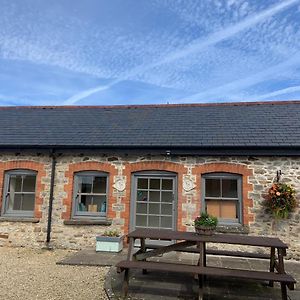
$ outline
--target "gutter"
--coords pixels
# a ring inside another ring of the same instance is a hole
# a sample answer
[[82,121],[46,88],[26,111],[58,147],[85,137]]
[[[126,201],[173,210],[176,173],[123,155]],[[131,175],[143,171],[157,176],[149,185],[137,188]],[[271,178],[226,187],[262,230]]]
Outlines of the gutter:
[[56,158],[54,149],[51,150],[50,156],[52,159],[51,168],[51,172],[50,191],[49,200],[48,215],[47,228],[46,247],[49,249],[51,249],[50,245],[51,237],[51,233],[52,217],[53,203],[54,197],[53,199],[54,191],[55,174],[56,166]]
[[50,149],[52,152],[61,153],[66,152],[87,154],[119,154],[126,153],[142,155],[150,154],[159,155],[184,155],[191,156],[189,155],[210,156],[228,156],[232,155],[239,156],[300,156],[300,144],[296,145],[274,146],[267,145],[247,146],[230,145],[230,146],[221,145],[213,146],[198,146],[188,145],[184,146],[176,145],[163,145],[159,146],[155,145],[120,145],[108,146],[84,145],[80,146],[76,145],[32,145],[14,146],[4,145],[6,146],[0,145],[0,152],[13,151],[20,153],[26,151],[38,151],[42,153],[48,153]]

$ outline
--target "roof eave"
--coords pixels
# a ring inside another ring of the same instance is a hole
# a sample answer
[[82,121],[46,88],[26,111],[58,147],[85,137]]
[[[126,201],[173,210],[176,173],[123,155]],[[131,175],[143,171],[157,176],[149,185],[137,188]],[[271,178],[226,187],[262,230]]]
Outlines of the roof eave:
[[21,152],[25,150],[28,151],[49,151],[64,152],[105,153],[125,153],[167,155],[191,155],[212,156],[233,156],[231,155],[240,156],[300,156],[300,145],[284,146],[238,146],[192,146],[161,145],[158,146],[152,145],[139,146],[135,145],[117,145],[113,146],[93,145],[18,145],[20,146],[11,145],[0,146],[0,152],[10,151]]

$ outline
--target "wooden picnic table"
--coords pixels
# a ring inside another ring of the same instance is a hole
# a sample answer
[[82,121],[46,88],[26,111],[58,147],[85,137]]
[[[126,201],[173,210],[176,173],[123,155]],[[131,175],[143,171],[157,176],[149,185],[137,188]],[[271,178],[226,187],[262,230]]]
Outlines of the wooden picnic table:
[[[269,281],[269,285],[273,286],[273,281],[280,282],[281,286],[282,300],[287,300],[287,286],[293,290],[295,281],[293,277],[285,273],[284,260],[288,246],[279,239],[272,237],[254,236],[231,234],[226,234],[200,235],[193,232],[188,232],[158,229],[137,229],[128,234],[129,244],[127,260],[121,262],[116,265],[119,271],[125,271],[124,277],[123,288],[124,295],[127,295],[129,280],[129,269],[134,268],[139,268],[143,270],[143,273],[151,269],[155,270],[180,272],[185,273],[190,273],[198,275],[199,289],[199,299],[203,299],[203,288],[204,280],[206,275],[248,279],[264,281]],[[217,254],[244,257],[268,258],[270,262],[269,272],[248,270],[233,269],[207,266],[206,259],[207,254]],[[172,251],[191,252],[199,253],[198,265],[192,265],[173,263],[167,263],[147,261],[148,258],[155,257]],[[269,248],[269,255],[265,256],[257,255],[244,251],[216,251],[210,252],[207,248],[207,243],[216,243],[238,245],[251,246]],[[174,241],[167,245],[161,245],[154,247],[145,243],[148,240]],[[140,239],[139,250],[134,254],[135,240]]]

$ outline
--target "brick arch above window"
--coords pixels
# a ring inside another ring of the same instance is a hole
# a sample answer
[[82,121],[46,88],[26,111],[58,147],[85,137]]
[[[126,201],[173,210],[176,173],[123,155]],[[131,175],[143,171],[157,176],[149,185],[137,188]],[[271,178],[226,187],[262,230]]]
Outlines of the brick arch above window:
[[34,218],[42,218],[42,212],[41,208],[43,203],[43,199],[41,196],[41,192],[45,190],[45,184],[42,183],[42,178],[46,176],[45,165],[41,163],[32,161],[24,160],[20,160],[16,161],[9,161],[0,163],[0,212],[3,204],[3,199],[4,179],[6,171],[20,170],[24,170],[33,171],[37,172],[36,176],[36,186],[35,199],[34,214]]
[[64,190],[66,194],[66,198],[63,199],[63,204],[65,207],[65,212],[62,213],[62,219],[66,220],[70,220],[72,215],[72,204],[73,198],[74,180],[74,176],[76,173],[88,171],[100,172],[104,172],[108,174],[109,181],[108,185],[109,187],[108,191],[109,205],[107,209],[107,218],[113,218],[112,213],[113,215],[112,208],[112,204],[116,202],[114,198],[113,191],[112,187],[114,182],[113,183],[114,178],[113,177],[117,175],[117,170],[112,164],[92,161],[87,162],[82,162],[71,164],[69,165],[69,169],[65,172],[65,176],[68,180],[68,184],[65,184]]
[[249,223],[254,221],[254,216],[250,209],[253,205],[253,200],[249,197],[249,193],[253,191],[253,185],[249,181],[249,176],[253,176],[253,170],[248,168],[246,165],[230,163],[210,163],[206,164],[200,165],[193,169],[193,174],[198,175],[197,178],[197,186],[200,187],[199,192],[199,200],[201,196],[201,186],[202,176],[206,174],[213,173],[220,173],[237,174],[242,176],[242,200],[243,208],[242,212],[243,216],[243,225],[249,225]]
[[131,173],[141,171],[157,171],[155,170],[161,171],[165,171],[177,173],[181,173],[186,172],[186,167],[184,167],[184,165],[177,163],[165,161],[149,161],[145,162],[141,162],[131,163],[126,165],[126,172],[130,172]]

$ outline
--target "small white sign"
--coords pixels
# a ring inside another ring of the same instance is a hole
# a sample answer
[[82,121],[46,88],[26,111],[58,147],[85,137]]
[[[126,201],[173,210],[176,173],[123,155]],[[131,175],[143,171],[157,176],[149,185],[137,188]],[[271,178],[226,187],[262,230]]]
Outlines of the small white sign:
[[196,185],[195,184],[193,180],[191,179],[193,178],[188,177],[184,177],[183,180],[183,189],[187,192],[188,192],[194,189]]
[[120,178],[121,179],[117,179],[113,185],[113,186],[117,191],[121,192],[125,190],[126,185],[125,180]]

